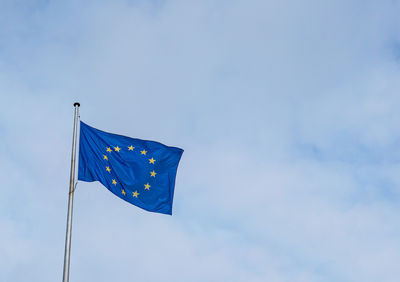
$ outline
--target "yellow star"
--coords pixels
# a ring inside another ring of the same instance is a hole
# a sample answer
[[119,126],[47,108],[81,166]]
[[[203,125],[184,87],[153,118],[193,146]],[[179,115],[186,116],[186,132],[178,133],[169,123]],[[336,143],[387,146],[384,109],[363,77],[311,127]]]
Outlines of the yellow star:
[[108,160],[108,157],[105,155],[103,155],[103,158],[106,160]]
[[112,179],[112,184],[116,185],[117,183],[115,179]]
[[134,197],[138,198],[138,195],[141,194],[137,192],[137,190],[134,192],[132,192],[133,196]]
[[152,164],[154,164],[156,160],[154,158],[150,158],[152,159],[149,159],[149,163]]
[[142,150],[141,153],[142,155],[146,155],[147,151],[146,150]]
[[150,171],[151,177],[155,177],[157,173],[153,170],[151,173]]
[[106,166],[106,169],[110,174],[111,170],[109,167],[110,166]]
[[112,150],[110,147],[109,147],[107,147],[107,152],[110,152],[111,154]]
[[119,152],[120,150],[121,149],[117,146],[118,147],[114,147],[115,151]]
[[133,147],[132,145],[128,147],[129,152],[130,151],[134,151],[132,150],[136,147]]
[[124,189],[123,190],[122,188],[122,193],[125,197],[126,193]]
[[146,190],[149,190],[151,186],[152,185],[148,185],[150,184],[148,183],[144,185]]

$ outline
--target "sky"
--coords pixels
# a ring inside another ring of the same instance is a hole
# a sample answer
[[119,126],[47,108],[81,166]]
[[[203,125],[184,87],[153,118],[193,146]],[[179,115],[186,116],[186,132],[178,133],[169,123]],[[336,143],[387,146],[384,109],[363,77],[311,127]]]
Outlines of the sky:
[[97,182],[79,182],[75,191],[70,281],[212,282],[217,281],[252,282],[353,282],[397,281],[400,274],[400,79],[400,0],[279,1],[233,0],[229,1],[137,0],[92,1],[0,0],[0,167],[1,184],[0,211],[0,282],[40,282],[61,281],[62,277],[72,137],[74,102],[80,102],[80,120],[102,130],[142,139],[154,140],[184,149],[177,176],[172,216],[146,212],[116,197]]

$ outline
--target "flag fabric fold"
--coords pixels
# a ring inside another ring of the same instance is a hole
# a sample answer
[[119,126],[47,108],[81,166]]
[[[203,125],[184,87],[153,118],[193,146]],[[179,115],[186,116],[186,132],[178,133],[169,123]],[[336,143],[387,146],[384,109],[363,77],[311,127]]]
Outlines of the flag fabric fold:
[[98,181],[102,184],[115,195],[132,204],[148,211],[166,214],[172,214],[172,209],[175,181],[178,166],[183,150],[179,148],[166,146],[157,142],[138,139],[109,133],[93,128],[81,121],[80,126],[79,157],[78,180],[90,182],[94,181]]

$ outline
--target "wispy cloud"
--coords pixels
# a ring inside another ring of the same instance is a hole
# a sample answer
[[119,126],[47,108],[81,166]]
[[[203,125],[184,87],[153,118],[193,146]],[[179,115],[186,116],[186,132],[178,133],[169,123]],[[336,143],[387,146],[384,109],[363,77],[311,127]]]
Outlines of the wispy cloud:
[[339,1],[328,3],[313,1],[202,1],[122,1],[74,1],[66,3],[45,1],[4,1],[0,13],[0,89],[2,100],[0,116],[2,195],[0,199],[0,221],[3,227],[0,236],[0,281],[53,281],[61,278],[63,258],[73,111],[72,102],[81,101],[81,120],[101,129],[134,137],[155,140],[186,149],[178,173],[173,217],[144,212],[119,200],[98,183],[79,183],[75,199],[71,270],[71,281],[86,281],[397,281],[399,276],[399,204],[398,150],[400,126],[399,69],[396,43],[399,39],[398,1]]

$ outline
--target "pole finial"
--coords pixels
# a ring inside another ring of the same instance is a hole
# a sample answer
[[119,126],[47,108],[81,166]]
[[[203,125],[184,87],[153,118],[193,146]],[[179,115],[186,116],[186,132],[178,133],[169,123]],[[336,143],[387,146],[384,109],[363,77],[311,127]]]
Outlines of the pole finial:
[[79,102],[75,102],[74,105],[75,108],[77,106],[80,107],[80,103]]

